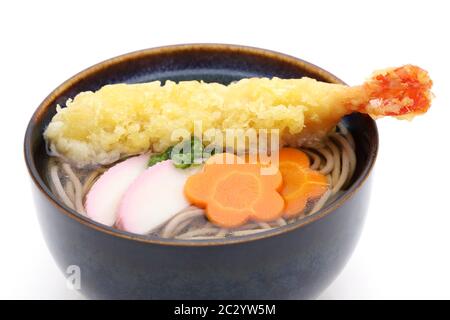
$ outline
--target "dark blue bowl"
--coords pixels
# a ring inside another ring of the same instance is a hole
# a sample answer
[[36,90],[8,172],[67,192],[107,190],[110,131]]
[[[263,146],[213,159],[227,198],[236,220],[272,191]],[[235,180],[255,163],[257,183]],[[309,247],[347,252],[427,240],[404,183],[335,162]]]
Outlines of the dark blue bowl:
[[274,299],[315,298],[334,280],[349,258],[358,240],[367,210],[369,194],[369,176],[377,155],[378,137],[375,122],[368,116],[356,114],[346,117],[345,121],[355,138],[358,164],[351,186],[344,194],[323,209],[307,218],[272,231],[233,239],[189,241],[152,239],[113,229],[92,221],[78,214],[58,201],[46,184],[43,173],[46,155],[42,132],[54,114],[56,103],[64,104],[66,100],[81,91],[97,89],[106,84],[122,82],[140,82],[154,80],[176,80],[199,79],[225,83],[245,77],[275,76],[285,78],[312,77],[325,82],[342,83],[338,78],[314,65],[293,57],[267,50],[231,45],[197,44],[163,47],[135,52],[105,61],[78,74],[55,89],[41,104],[29,122],[24,141],[25,160],[32,180],[38,216],[46,242],[59,267],[65,272],[70,265],[77,265],[81,271],[81,292],[89,298],[127,298],[162,299],[170,298],[209,299]]

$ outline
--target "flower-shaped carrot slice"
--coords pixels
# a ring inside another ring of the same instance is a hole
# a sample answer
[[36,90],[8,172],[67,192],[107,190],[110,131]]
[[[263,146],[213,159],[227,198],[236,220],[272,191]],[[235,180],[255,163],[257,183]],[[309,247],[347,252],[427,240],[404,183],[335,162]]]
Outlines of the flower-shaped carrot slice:
[[329,186],[326,177],[318,172],[309,168],[310,163],[307,155],[298,149],[290,148],[281,148],[279,155],[279,169],[283,178],[283,186],[281,193],[285,201],[284,217],[291,218],[296,216],[303,212],[307,204],[308,200],[319,197],[326,192]]
[[250,220],[259,221],[272,221],[282,216],[284,207],[284,200],[278,192],[283,184],[280,171],[273,175],[261,175],[261,166],[257,164],[243,163],[242,159],[232,154],[218,154],[209,159],[201,172],[189,177],[185,185],[184,191],[187,199],[193,204],[206,209],[207,218],[216,225],[228,228],[241,226]]

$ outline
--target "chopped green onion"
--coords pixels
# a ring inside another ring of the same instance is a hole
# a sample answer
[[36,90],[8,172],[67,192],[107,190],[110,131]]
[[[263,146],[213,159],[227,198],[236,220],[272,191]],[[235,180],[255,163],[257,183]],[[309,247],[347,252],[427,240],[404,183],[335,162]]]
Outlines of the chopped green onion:
[[214,149],[210,152],[205,152],[203,145],[200,139],[194,136],[189,140],[184,141],[183,144],[178,152],[173,152],[174,147],[170,147],[163,152],[159,154],[155,154],[150,157],[148,164],[149,167],[155,165],[156,163],[170,159],[173,160],[174,166],[177,168],[184,169],[194,165],[200,165],[204,159],[206,159],[213,155],[215,150]]

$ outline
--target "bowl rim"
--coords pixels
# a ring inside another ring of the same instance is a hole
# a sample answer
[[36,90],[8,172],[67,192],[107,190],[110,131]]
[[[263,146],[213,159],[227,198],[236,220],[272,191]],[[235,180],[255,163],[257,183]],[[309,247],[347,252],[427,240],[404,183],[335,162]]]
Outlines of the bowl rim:
[[213,50],[264,56],[270,59],[283,60],[296,65],[312,73],[323,77],[331,82],[345,84],[342,80],[325,70],[313,64],[299,58],[275,51],[248,46],[230,44],[208,43],[194,43],[190,44],[179,44],[150,48],[131,52],[108,59],[93,65],[76,74],[55,88],[40,104],[33,114],[28,124],[24,139],[24,157],[29,174],[38,189],[57,210],[59,212],[87,227],[111,236],[147,244],[170,246],[182,246],[197,247],[230,245],[249,242],[273,237],[290,232],[310,224],[330,214],[345,203],[364,185],[371,173],[377,157],[379,142],[378,130],[375,121],[369,117],[374,129],[373,143],[368,155],[367,164],[363,169],[356,181],[340,196],[332,202],[315,213],[292,223],[259,233],[232,238],[189,240],[154,238],[116,229],[96,222],[66,206],[54,196],[41,177],[36,167],[31,151],[31,138],[34,127],[41,123],[43,116],[52,105],[51,102],[63,91],[87,76],[94,74],[100,70],[125,61],[137,59],[144,56],[183,51],[200,50]]

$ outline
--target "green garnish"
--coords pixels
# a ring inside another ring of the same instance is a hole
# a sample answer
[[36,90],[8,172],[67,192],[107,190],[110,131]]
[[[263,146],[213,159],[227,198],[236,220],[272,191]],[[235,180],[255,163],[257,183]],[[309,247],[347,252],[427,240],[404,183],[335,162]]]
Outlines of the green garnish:
[[148,164],[149,167],[155,165],[156,163],[170,159],[172,160],[176,168],[185,169],[197,165],[201,164],[203,160],[208,158],[214,153],[214,149],[210,152],[206,152],[200,139],[194,136],[191,139],[183,141],[179,149],[180,150],[174,150],[174,147],[170,147],[163,152],[159,154],[155,154],[150,157]]
[[191,139],[184,142],[183,143],[178,153],[176,152],[171,152],[171,158],[173,161],[175,167],[183,169],[187,168],[193,165],[202,163],[203,150],[203,146],[201,142],[198,138],[194,136]]
[[170,147],[167,149],[162,153],[158,154],[154,154],[150,156],[148,163],[148,167],[150,167],[158,163],[169,159],[173,147]]

